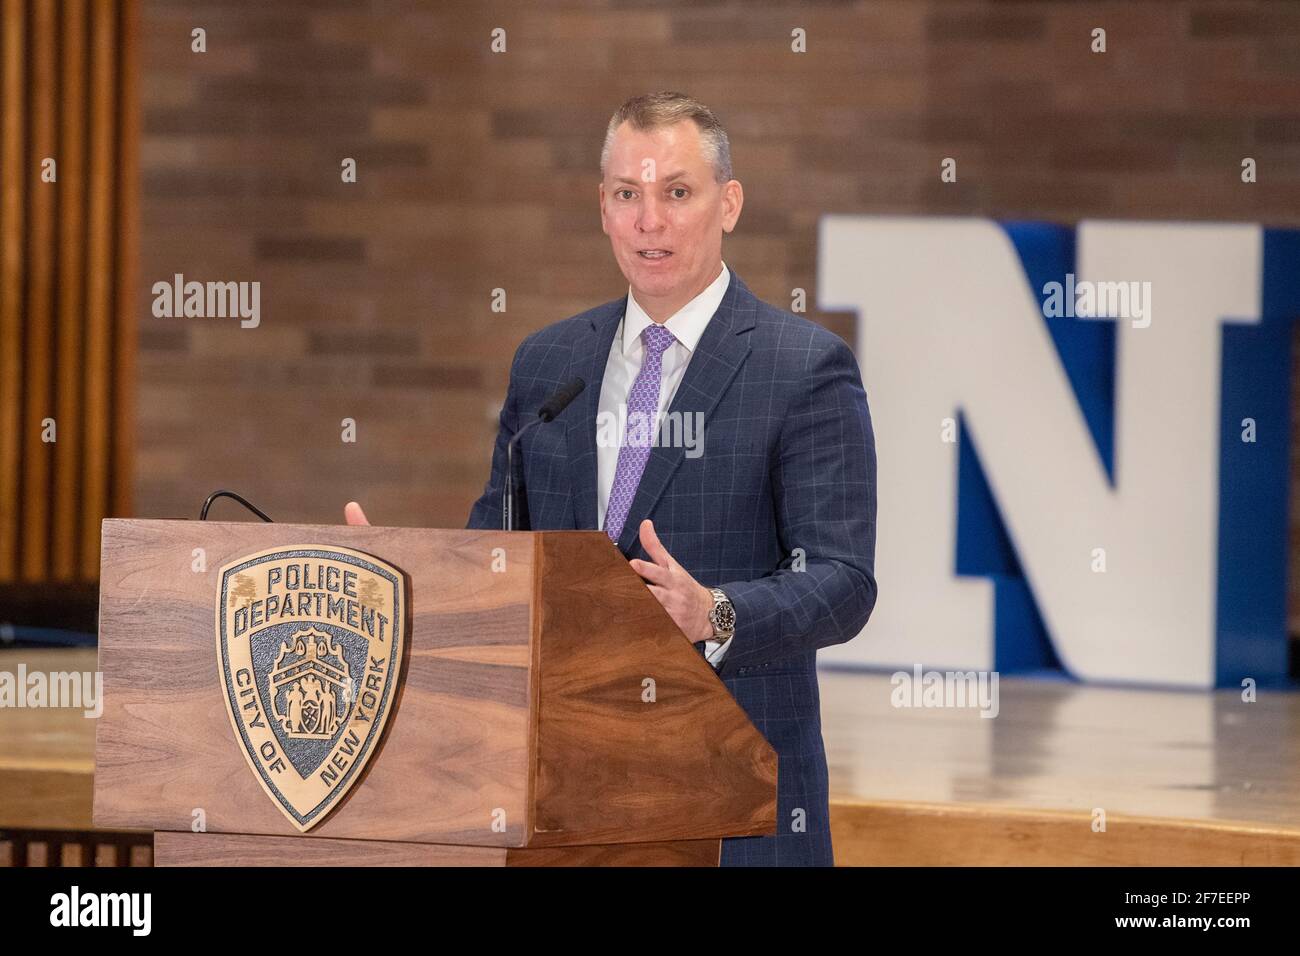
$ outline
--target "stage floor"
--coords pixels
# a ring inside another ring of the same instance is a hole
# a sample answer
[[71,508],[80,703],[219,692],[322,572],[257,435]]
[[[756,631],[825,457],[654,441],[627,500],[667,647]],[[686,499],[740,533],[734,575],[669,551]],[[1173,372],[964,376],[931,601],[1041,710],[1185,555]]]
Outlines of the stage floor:
[[[1081,685],[1057,679],[1008,678],[999,682],[997,717],[983,718],[977,708],[894,708],[889,674],[825,669],[819,673],[824,737],[830,770],[833,838],[837,863],[851,865],[1181,864],[1198,865],[1257,863],[1300,865],[1300,693],[1264,689],[1248,704],[1236,690],[1210,692]],[[70,710],[0,710],[0,827],[89,830],[95,723]],[[19,659],[35,670],[94,670],[95,650],[28,651],[0,650],[0,669],[15,671]],[[1105,812],[1106,830],[1097,830],[1097,809]]]
[[[1300,693],[1264,689],[1253,703],[1243,702],[1240,690],[1196,691],[1082,685],[1058,679],[1000,679],[997,716],[982,717],[978,708],[892,707],[890,674],[823,669],[819,674],[824,737],[828,756],[837,860],[863,833],[905,813],[932,819],[943,809],[960,809],[967,821],[1056,821],[1068,830],[1092,834],[1097,809],[1103,810],[1111,833],[1117,823],[1208,827],[1249,837],[1265,834],[1289,846],[1300,834]],[[854,807],[863,810],[857,825],[849,825]],[[931,861],[922,856],[888,862]],[[983,862],[973,855],[962,862]],[[885,862],[867,853],[869,862]]]
[[888,674],[821,670],[819,675],[832,798],[1014,806],[1029,809],[1078,810],[1206,820],[1241,821],[1300,827],[1300,693],[1263,690],[1254,704],[1242,702],[1240,690],[1190,691],[1101,687],[1059,681],[1008,678],[999,681],[1000,708],[995,718],[981,717],[977,709],[894,708],[890,703],[891,686]]

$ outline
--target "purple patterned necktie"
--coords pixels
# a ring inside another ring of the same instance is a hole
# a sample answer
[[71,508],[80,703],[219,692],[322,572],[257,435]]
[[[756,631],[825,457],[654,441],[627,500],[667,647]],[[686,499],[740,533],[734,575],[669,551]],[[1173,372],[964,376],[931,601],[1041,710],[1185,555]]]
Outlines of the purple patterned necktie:
[[671,331],[659,324],[651,324],[642,331],[644,358],[639,372],[629,392],[627,402],[627,419],[623,445],[620,449],[605,518],[605,530],[610,539],[617,544],[649,456],[654,436],[662,373],[662,354],[675,339]]

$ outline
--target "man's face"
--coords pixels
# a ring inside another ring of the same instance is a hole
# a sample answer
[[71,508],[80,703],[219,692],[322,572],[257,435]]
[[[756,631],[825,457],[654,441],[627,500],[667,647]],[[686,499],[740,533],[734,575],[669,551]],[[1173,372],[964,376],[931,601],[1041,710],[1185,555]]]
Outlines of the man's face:
[[720,269],[722,234],[733,231],[744,199],[740,183],[734,179],[725,184],[716,183],[713,170],[703,152],[699,128],[690,120],[647,131],[633,129],[626,121],[616,132],[600,193],[602,229],[610,238],[614,254],[637,299],[656,322],[666,320],[709,285]]

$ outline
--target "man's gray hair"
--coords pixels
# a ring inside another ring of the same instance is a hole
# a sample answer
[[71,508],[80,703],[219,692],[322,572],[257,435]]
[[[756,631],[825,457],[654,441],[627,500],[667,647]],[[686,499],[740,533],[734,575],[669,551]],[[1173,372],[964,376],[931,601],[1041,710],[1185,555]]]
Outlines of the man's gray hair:
[[670,91],[663,91],[634,97],[625,102],[613,115],[608,126],[601,154],[600,166],[602,178],[606,174],[615,135],[621,125],[628,121],[635,130],[649,130],[672,125],[688,119],[693,120],[699,129],[704,153],[713,168],[716,182],[723,185],[733,178],[729,141],[725,130],[712,111],[702,103],[683,93]]

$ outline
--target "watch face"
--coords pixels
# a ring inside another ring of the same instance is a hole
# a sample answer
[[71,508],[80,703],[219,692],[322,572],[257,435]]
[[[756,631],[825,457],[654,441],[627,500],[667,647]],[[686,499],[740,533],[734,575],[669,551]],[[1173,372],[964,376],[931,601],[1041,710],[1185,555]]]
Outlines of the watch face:
[[728,600],[715,605],[710,615],[711,622],[717,631],[729,631],[734,629],[736,618],[734,607]]

